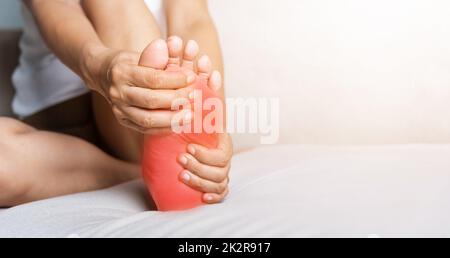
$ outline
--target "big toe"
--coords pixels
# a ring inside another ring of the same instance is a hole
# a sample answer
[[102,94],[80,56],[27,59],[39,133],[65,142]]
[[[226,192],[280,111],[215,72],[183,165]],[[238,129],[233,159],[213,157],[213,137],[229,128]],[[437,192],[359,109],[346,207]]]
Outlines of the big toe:
[[169,52],[167,44],[164,40],[160,39],[156,39],[158,40],[155,40],[146,47],[141,56],[140,60],[139,65],[156,69],[161,69],[161,70],[166,68],[169,61]]

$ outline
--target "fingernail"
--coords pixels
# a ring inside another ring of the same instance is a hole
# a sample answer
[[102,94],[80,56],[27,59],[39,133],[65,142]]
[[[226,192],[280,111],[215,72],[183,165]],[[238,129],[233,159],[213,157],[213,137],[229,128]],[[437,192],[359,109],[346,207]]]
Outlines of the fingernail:
[[195,92],[194,91],[189,94],[189,98],[190,100],[194,100],[195,98]]
[[194,83],[194,82],[196,79],[196,75],[193,74],[189,74],[187,77],[187,83],[189,84]]
[[205,198],[206,201],[212,201],[213,199],[214,198],[210,195],[206,195]]
[[200,90],[196,89],[192,91],[189,95],[190,100],[193,100],[202,98],[203,97],[202,93],[203,94]]
[[187,122],[191,121],[193,117],[192,113],[191,111],[187,111],[184,117],[184,121]]
[[183,176],[183,180],[187,182],[190,181],[191,178],[189,174],[187,173],[189,172],[184,172]]
[[194,149],[196,148],[191,145],[189,145],[188,148],[187,147],[189,153],[193,155],[195,155],[196,150]]
[[172,105],[172,109],[170,110],[175,111],[179,111],[183,109],[184,109],[184,107],[188,105],[189,104],[190,104],[189,100],[188,100],[185,98],[182,98],[174,100],[173,104]]
[[181,164],[186,165],[187,165],[188,161],[187,157],[185,156],[181,156],[179,160]]

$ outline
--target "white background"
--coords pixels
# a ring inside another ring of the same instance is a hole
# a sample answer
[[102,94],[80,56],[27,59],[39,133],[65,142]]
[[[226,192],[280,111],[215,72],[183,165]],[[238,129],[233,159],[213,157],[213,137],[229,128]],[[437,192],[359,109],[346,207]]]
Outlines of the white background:
[[0,3],[0,28],[4,29],[5,28],[17,28],[21,26],[21,22],[19,4],[19,0],[1,0]]
[[[226,87],[228,96],[243,97],[278,97],[281,102],[280,126],[281,132],[280,143],[321,144],[364,144],[441,143],[450,142],[450,31],[449,0],[381,0],[377,1],[363,0],[244,0],[214,0],[209,3],[221,35],[226,67]],[[0,27],[16,27],[20,20],[17,6],[19,0],[0,0]],[[249,135],[235,135],[240,145],[256,145],[260,138]]]

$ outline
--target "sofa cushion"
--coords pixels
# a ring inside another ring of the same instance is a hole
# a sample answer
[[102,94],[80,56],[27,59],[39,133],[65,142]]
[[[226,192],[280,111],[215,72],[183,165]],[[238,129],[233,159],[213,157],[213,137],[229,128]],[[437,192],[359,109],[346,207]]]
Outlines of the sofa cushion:
[[0,237],[245,237],[432,237],[450,237],[450,178],[449,145],[407,145],[383,147],[350,147],[279,146],[264,148],[240,154],[235,157],[230,185],[230,195],[224,203],[181,212],[156,212],[153,205],[148,201],[148,195],[141,180],[101,191],[71,195],[19,206],[0,213]]

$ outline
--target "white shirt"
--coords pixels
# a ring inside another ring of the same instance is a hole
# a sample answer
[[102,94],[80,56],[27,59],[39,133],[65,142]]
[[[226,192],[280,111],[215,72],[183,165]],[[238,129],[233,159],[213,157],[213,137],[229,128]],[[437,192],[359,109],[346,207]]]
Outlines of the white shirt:
[[[23,35],[20,41],[21,54],[19,64],[13,75],[12,79],[15,89],[15,96],[13,100],[12,107],[15,114],[22,118],[32,115],[54,105],[82,95],[88,92],[89,90],[81,79],[58,59],[47,46],[40,34],[39,30],[31,13],[26,6],[22,3],[22,14],[24,22],[24,26]],[[162,0],[146,0],[145,2],[154,15],[164,32],[165,29],[165,20],[162,3]]]

